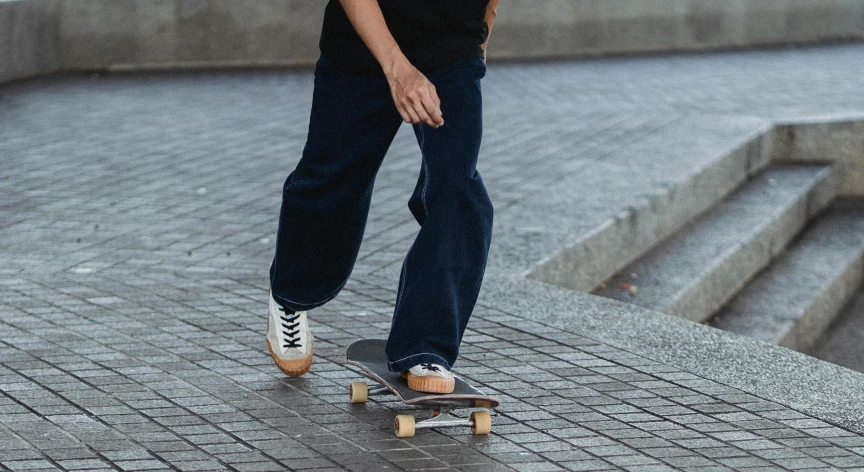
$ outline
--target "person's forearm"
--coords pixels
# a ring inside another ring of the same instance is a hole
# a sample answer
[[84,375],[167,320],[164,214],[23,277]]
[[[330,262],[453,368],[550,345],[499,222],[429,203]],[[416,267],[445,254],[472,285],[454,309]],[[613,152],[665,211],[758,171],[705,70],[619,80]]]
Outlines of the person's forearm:
[[486,10],[485,17],[485,21],[488,27],[486,40],[482,46],[485,51],[491,36],[492,28],[495,20],[497,16],[497,7],[500,0],[490,0]]
[[390,76],[395,68],[408,62],[386,25],[384,17],[377,0],[339,0],[353,26],[370,51],[382,67],[386,75]]

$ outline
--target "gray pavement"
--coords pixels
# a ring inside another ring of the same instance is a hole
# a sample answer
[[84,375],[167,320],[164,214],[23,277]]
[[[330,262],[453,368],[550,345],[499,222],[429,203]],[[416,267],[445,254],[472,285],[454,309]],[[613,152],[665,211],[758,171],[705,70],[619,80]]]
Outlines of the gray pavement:
[[[820,408],[747,392],[747,387],[611,341],[596,328],[533,314],[533,298],[507,305],[489,299],[506,288],[499,274],[523,261],[504,251],[494,256],[455,371],[505,400],[489,437],[476,438],[461,430],[425,431],[408,440],[394,438],[390,423],[400,404],[385,400],[354,407],[347,402],[347,383],[360,377],[342,366],[345,345],[361,336],[387,336],[400,263],[418,228],[405,207],[419,169],[419,155],[409,128],[403,128],[380,172],[360,258],[346,288],[335,300],[310,313],[319,353],[310,374],[300,379],[286,379],[272,364],[264,343],[267,269],[272,253],[281,182],[300,157],[313,84],[308,70],[51,78],[6,85],[0,92],[0,335],[0,466],[10,469],[341,470],[461,469],[466,470],[864,470],[864,439],[853,421],[843,424],[819,413]],[[850,45],[797,50],[492,66],[484,83],[487,128],[479,167],[495,204],[497,221],[519,219],[527,202],[620,147],[689,121],[722,122],[730,116],[778,120],[864,112],[864,46]],[[633,167],[664,156],[634,153]],[[609,305],[610,326],[624,322]],[[672,353],[675,344],[656,347]]]

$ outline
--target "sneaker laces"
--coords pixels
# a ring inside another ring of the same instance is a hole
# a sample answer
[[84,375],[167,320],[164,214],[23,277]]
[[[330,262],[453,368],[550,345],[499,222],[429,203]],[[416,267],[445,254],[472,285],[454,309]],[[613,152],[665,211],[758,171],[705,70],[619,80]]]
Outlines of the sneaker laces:
[[430,363],[421,363],[421,368],[427,371],[436,372],[440,372],[441,370],[440,368]]
[[280,316],[282,323],[284,339],[283,348],[302,348],[302,344],[300,342],[299,331],[300,321],[299,323],[300,314],[286,311],[284,307],[277,308],[283,313]]

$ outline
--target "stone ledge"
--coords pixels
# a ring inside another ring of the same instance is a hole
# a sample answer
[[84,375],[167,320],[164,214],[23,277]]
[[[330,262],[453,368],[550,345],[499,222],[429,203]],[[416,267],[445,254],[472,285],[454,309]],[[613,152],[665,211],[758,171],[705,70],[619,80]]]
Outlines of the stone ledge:
[[773,160],[779,162],[832,162],[838,168],[838,193],[843,196],[853,196],[864,195],[864,116],[838,116],[828,115],[814,118],[805,122],[778,124],[774,135]]
[[533,57],[586,56],[656,52],[704,50],[805,43],[829,40],[864,39],[864,4],[841,0],[803,1],[772,0],[768,1],[664,0],[618,0],[610,1],[534,0],[516,2],[500,7],[503,14],[495,26],[495,47],[492,56],[519,59]]
[[[124,70],[250,66],[312,66],[316,57],[324,1],[282,0],[0,0],[0,82],[56,71],[99,70]],[[724,49],[864,39],[864,3],[845,0],[802,1],[784,0],[749,2],[738,0],[515,0],[501,5],[489,58],[509,60]]]

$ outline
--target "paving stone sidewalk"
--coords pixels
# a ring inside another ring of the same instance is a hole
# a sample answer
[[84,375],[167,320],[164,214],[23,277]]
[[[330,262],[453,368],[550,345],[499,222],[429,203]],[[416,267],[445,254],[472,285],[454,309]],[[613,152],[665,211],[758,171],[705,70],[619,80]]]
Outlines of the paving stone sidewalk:
[[[473,437],[462,429],[420,432],[414,439],[396,439],[391,432],[394,412],[410,410],[382,397],[360,406],[348,404],[347,383],[361,377],[341,365],[346,345],[358,338],[387,336],[400,263],[418,228],[406,207],[421,161],[408,126],[401,131],[379,174],[360,258],[345,290],[330,303],[311,312],[318,356],[309,375],[289,380],[274,367],[264,344],[267,279],[282,180],[297,162],[305,137],[312,84],[310,72],[260,71],[255,72],[160,74],[39,79],[0,87],[0,465],[8,470],[421,470],[425,469],[545,471],[554,470],[864,470],[864,437],[788,407],[580,336],[578,325],[567,331],[529,321],[525,314],[478,305],[467,332],[456,372],[504,400],[489,437]],[[487,129],[479,166],[498,213],[557,179],[573,156],[602,156],[605,148],[651,133],[689,113],[777,117],[864,110],[864,45],[846,45],[808,49],[492,66],[484,83]]]

